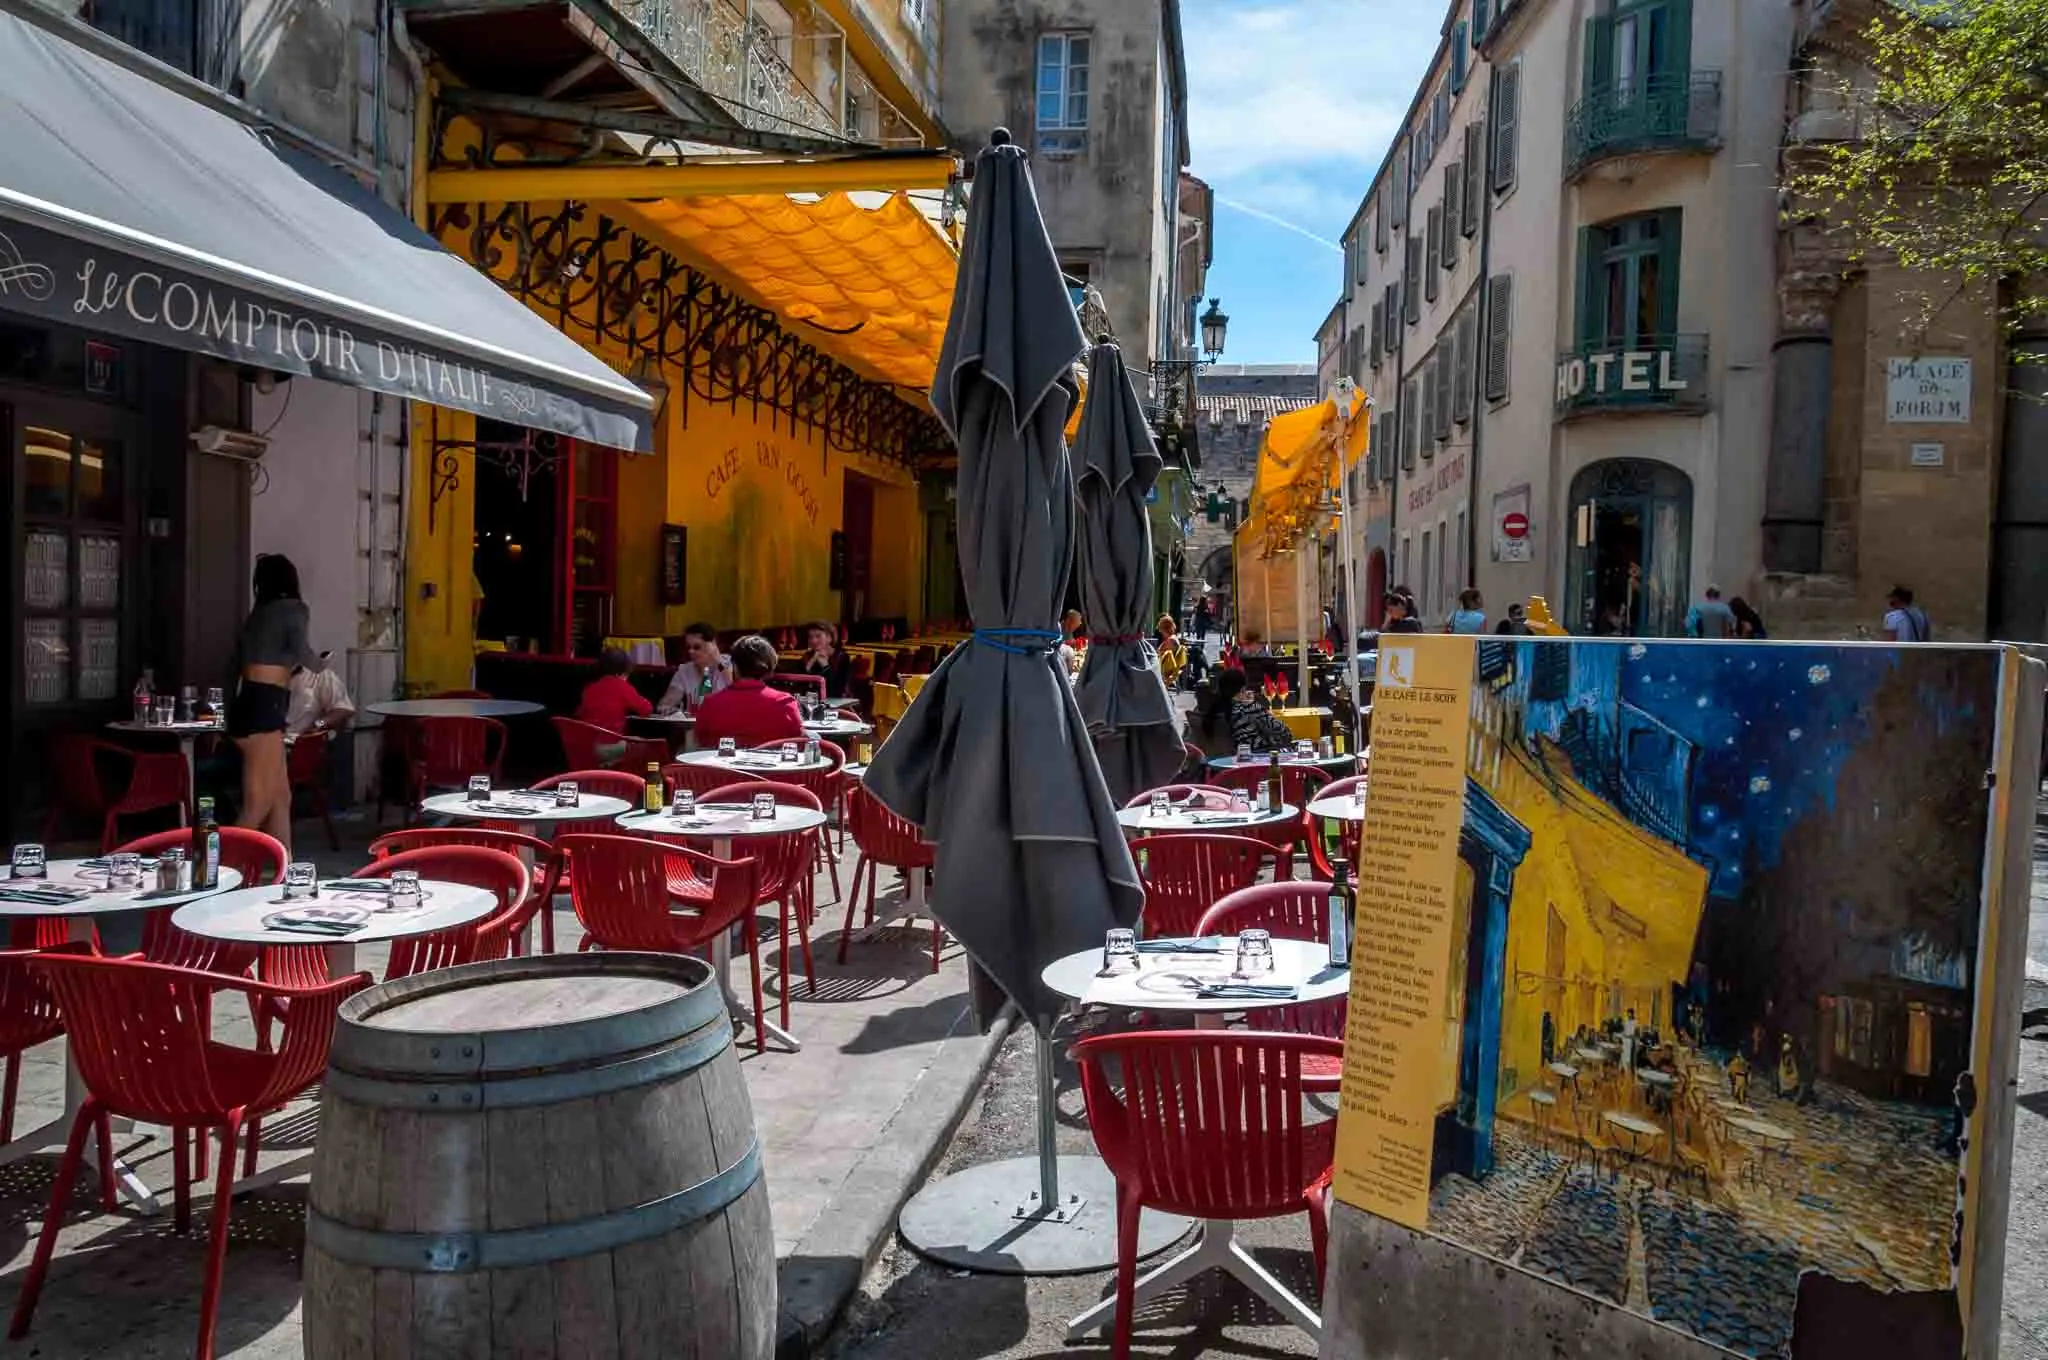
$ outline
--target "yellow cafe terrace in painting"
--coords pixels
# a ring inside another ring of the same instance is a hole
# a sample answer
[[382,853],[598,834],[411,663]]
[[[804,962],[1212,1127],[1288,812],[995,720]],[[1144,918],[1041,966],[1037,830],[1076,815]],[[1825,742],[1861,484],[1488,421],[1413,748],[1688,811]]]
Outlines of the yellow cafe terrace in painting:
[[[543,3],[490,11],[427,0],[410,8],[411,32],[435,56],[435,108],[421,115],[414,164],[421,225],[538,314],[648,392],[655,409],[644,448],[615,449],[418,404],[411,436],[413,498],[407,536],[406,689],[413,694],[495,685],[504,666],[592,654],[609,640],[658,665],[690,623],[774,633],[817,619],[845,625],[854,638],[906,635],[923,622],[959,616],[947,496],[951,447],[926,402],[955,286],[959,166],[931,113],[930,52],[867,14],[894,7],[820,3],[803,21],[831,29],[754,48],[744,85],[720,86],[728,67],[629,6]],[[811,91],[846,91],[836,110]],[[815,70],[781,54],[817,53]]]

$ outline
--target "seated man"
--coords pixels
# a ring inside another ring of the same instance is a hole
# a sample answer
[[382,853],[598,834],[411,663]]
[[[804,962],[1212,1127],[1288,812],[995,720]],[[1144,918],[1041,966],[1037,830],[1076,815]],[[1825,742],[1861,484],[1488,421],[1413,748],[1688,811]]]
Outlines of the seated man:
[[759,635],[748,635],[735,642],[730,656],[734,677],[730,684],[705,698],[697,707],[696,737],[699,748],[714,749],[721,739],[730,738],[742,749],[788,738],[803,738],[804,732],[797,696],[768,687],[764,681],[775,669],[779,657],[773,645]]
[[356,710],[342,678],[332,667],[332,651],[325,651],[319,654],[319,669],[295,668],[290,676],[287,733],[295,737],[309,731],[338,729],[350,723]]
[[678,667],[655,710],[658,715],[666,716],[680,711],[694,713],[699,705],[712,694],[724,689],[732,679],[731,659],[721,653],[715,628],[705,621],[686,626],[684,638],[688,659]]

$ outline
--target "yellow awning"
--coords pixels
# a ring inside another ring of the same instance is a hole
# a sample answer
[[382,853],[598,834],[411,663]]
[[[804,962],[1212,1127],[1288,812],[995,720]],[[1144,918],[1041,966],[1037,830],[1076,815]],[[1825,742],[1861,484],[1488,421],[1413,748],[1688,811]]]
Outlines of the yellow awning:
[[[1347,418],[1341,420],[1334,399],[1274,416],[1268,423],[1255,470],[1251,502],[1240,539],[1269,553],[1289,544],[1315,526],[1326,490],[1332,489],[1369,453],[1369,426],[1363,393],[1354,392]],[[1342,470],[1338,466],[1338,445],[1342,439]]]
[[923,393],[932,386],[957,274],[957,250],[905,194],[899,193],[868,209],[842,193],[811,199],[781,194],[674,199],[616,205],[656,234],[671,237],[779,315],[796,321],[795,332],[871,377]]

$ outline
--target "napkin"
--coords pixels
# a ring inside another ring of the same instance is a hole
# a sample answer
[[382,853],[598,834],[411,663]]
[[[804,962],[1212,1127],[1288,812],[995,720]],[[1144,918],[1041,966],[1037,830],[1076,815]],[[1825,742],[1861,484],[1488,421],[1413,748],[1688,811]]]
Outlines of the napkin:
[[90,895],[90,890],[61,884],[49,884],[36,887],[0,887],[0,901],[35,905],[58,906],[70,905]]
[[372,879],[345,878],[325,881],[321,886],[325,889],[343,892],[352,892],[388,894],[390,890],[390,881],[386,879]]
[[275,931],[330,936],[347,936],[363,929],[368,923],[368,913],[351,908],[309,906],[272,913],[261,920],[264,928]]
[[1140,953],[1190,953],[1219,954],[1222,949],[1222,937],[1200,937],[1196,938],[1154,938],[1138,942],[1137,948]]

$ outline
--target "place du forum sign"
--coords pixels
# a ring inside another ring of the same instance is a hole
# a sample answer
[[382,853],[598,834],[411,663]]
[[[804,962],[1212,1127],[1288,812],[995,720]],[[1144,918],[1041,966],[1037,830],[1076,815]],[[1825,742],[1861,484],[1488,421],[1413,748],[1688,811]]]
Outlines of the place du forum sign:
[[1560,360],[1556,368],[1556,402],[1560,405],[1583,399],[1597,400],[1627,394],[1671,393],[1686,390],[1689,382],[1677,375],[1675,353],[1669,349],[1611,351],[1571,356]]

